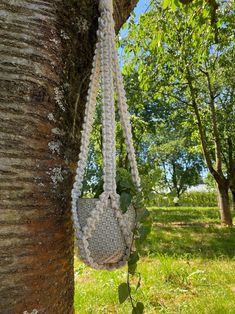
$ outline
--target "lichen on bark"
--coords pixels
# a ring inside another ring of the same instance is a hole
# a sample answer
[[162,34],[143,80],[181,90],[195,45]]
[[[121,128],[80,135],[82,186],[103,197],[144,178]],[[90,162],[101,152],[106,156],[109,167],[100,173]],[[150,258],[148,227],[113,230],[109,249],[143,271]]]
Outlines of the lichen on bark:
[[[2,0],[0,6],[0,178],[0,314],[15,314],[30,313],[35,309],[41,314],[69,314],[73,312],[73,231],[70,210],[70,193],[77,157],[79,151],[80,133],[96,34],[98,12],[97,1],[87,0],[24,0],[20,1],[10,0]],[[117,14],[119,27],[127,15],[133,3],[127,0],[117,2],[121,13]]]

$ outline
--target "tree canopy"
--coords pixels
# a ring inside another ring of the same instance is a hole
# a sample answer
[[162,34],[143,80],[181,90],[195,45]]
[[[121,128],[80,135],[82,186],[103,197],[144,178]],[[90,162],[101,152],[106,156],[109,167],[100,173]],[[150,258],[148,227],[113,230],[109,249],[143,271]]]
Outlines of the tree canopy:
[[[200,183],[202,179],[202,172],[207,167],[220,191],[221,203],[228,202],[228,188],[235,192],[235,126],[234,121],[235,115],[234,98],[235,88],[233,67],[234,59],[234,5],[232,1],[220,2],[216,5],[210,1],[187,1],[187,5],[182,1],[151,1],[146,13],[142,14],[137,23],[133,15],[126,25],[127,35],[120,43],[120,48],[124,51],[122,63],[126,89],[131,117],[135,147],[144,188],[147,197],[154,197],[154,193],[168,192],[179,197],[188,187]],[[96,121],[94,129],[90,162],[90,167],[87,174],[88,189],[92,191],[101,176],[102,157],[100,151],[100,113],[98,108]],[[128,168],[128,162],[121,128],[118,123],[117,131],[118,167],[123,168]],[[228,218],[224,219],[232,220],[227,209]]]
[[[198,164],[200,152],[202,152],[206,165],[220,189],[233,189],[235,173],[235,139],[234,74],[233,70],[234,56],[234,1],[219,2],[215,9],[210,1],[194,1],[184,5],[176,1],[152,1],[148,11],[141,15],[138,23],[134,23],[134,18],[128,23],[128,34],[122,43],[126,58],[125,72],[130,82],[131,78],[138,87],[143,109],[149,117],[154,116],[156,123],[155,131],[162,128],[160,132],[163,138],[163,147],[156,135],[155,150],[163,153],[169,163],[174,151],[173,146],[177,145],[178,149],[188,160],[181,160],[180,165],[187,165],[194,153],[193,168],[199,171]],[[168,165],[164,174],[167,178]],[[184,149],[179,147],[183,145]]]

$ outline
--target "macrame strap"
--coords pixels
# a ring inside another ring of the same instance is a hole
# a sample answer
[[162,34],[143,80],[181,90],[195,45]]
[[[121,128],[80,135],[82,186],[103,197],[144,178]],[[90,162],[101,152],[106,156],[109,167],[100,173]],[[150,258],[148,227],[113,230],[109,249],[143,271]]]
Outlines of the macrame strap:
[[101,43],[101,72],[102,80],[103,102],[103,140],[104,168],[104,191],[108,193],[113,192],[114,196],[116,193],[116,164],[115,157],[116,153],[115,138],[115,118],[114,95],[113,77],[115,81],[115,86],[117,93],[119,113],[123,129],[126,147],[131,168],[132,179],[138,190],[140,190],[140,180],[137,165],[135,153],[132,136],[131,126],[123,80],[118,61],[118,57],[115,40],[115,33],[112,7],[113,7],[111,0],[102,0],[100,3],[100,10],[103,10],[102,16]]
[[[130,119],[127,108],[127,102],[121,72],[119,68],[118,59],[115,42],[115,33],[113,15],[113,5],[112,0],[100,0],[99,5],[100,14],[99,21],[99,28],[97,32],[98,41],[96,45],[91,74],[85,111],[84,121],[82,131],[81,146],[75,180],[72,191],[72,210],[76,236],[82,248],[84,261],[95,268],[103,268],[110,269],[124,265],[129,256],[130,252],[133,234],[131,228],[127,226],[127,222],[119,207],[119,196],[116,191],[116,156],[115,133],[115,117],[114,86],[117,94],[119,113],[123,129],[128,156],[130,163],[133,181],[139,190],[140,188],[140,182],[135,155],[131,131]],[[100,76],[101,76],[101,84],[103,105],[102,108],[102,133],[103,139],[102,150],[104,163],[103,176],[104,183],[103,187],[104,191],[100,196],[95,207],[91,212],[86,224],[82,229],[78,219],[77,206],[78,199],[81,194],[82,184],[88,155],[89,145],[94,117]],[[114,211],[116,217],[127,246],[126,251],[122,259],[117,264],[111,265],[99,265],[92,259],[89,247],[89,241],[102,215],[109,205],[109,197],[111,200],[111,206]]]
[[103,12],[107,11],[111,14],[111,18],[113,21],[113,0],[100,0],[99,3],[99,9],[100,13]]
[[112,0],[100,0],[99,8],[101,15],[99,19],[99,28],[97,32],[98,41],[95,50],[86,105],[84,121],[82,131],[81,145],[78,164],[72,194],[72,200],[73,206],[75,209],[77,200],[81,194],[82,182],[85,170],[88,155],[89,145],[95,109],[99,83],[99,75],[101,72],[102,82],[102,96],[103,100],[102,115],[103,152],[104,164],[104,184],[103,189],[106,194],[115,198],[116,192],[116,163],[115,158],[116,154],[115,137],[115,118],[114,91],[113,78],[118,98],[118,106],[121,122],[123,129],[126,147],[131,168],[131,172],[133,181],[139,190],[140,188],[140,183],[132,137],[130,119],[127,104],[122,75],[118,63],[118,58],[115,41],[115,35],[113,15],[113,7]]
[[115,116],[114,93],[113,79],[112,58],[112,42],[113,26],[112,22],[113,20],[111,8],[112,1],[100,1],[100,10],[102,10],[101,17],[100,30],[101,44],[101,82],[103,105],[102,109],[103,139],[103,145],[102,149],[103,151],[104,167],[103,171],[104,175],[104,182],[103,189],[105,193],[110,196],[115,198],[116,192],[116,159],[115,124]]
[[112,38],[112,42],[113,48],[112,50],[113,54],[114,78],[115,82],[115,86],[117,93],[118,104],[119,114],[123,130],[125,142],[131,169],[132,179],[139,192],[140,190],[140,179],[138,170],[137,165],[135,152],[133,143],[131,125],[130,120],[130,116],[128,110],[127,102],[123,79],[120,69],[118,61],[118,57],[115,40],[115,34]]
[[95,52],[92,65],[92,71],[90,79],[86,105],[85,112],[84,121],[82,129],[82,133],[80,150],[78,164],[74,183],[72,191],[72,205],[73,217],[78,224],[77,217],[77,211],[76,213],[77,201],[81,194],[82,184],[84,174],[88,156],[89,145],[94,117],[96,104],[96,99],[98,92],[99,81],[100,67],[100,42],[98,41],[96,45]]
[[88,155],[89,145],[95,109],[99,83],[99,75],[101,71],[102,83],[103,108],[102,113],[103,154],[104,162],[104,191],[109,195],[115,197],[116,193],[116,164],[115,157],[116,153],[115,138],[115,118],[114,91],[113,78],[117,93],[119,113],[124,134],[125,142],[130,163],[133,181],[139,190],[140,188],[140,183],[132,137],[130,119],[127,104],[122,75],[118,63],[118,58],[115,41],[115,35],[113,15],[113,7],[112,0],[100,0],[99,8],[101,13],[99,20],[99,28],[97,32],[98,41],[95,50],[86,105],[84,121],[82,131],[81,146],[75,180],[72,192],[72,197],[73,207],[76,208],[76,202],[81,193],[82,186],[82,182],[85,170]]

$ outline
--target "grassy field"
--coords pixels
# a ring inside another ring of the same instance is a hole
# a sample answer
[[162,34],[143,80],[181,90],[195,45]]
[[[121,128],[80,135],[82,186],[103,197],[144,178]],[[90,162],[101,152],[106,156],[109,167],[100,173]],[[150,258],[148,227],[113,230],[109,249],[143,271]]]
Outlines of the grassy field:
[[[220,227],[217,208],[192,208],[176,207],[174,208],[150,208],[153,225],[152,230],[144,249],[144,253],[139,266],[139,270],[142,275],[142,288],[134,295],[138,301],[142,301],[145,305],[145,313],[184,314],[235,314],[235,228]],[[120,306],[118,302],[117,286],[126,279],[125,269],[112,272],[91,270],[76,259],[75,264],[75,308],[77,314],[89,314],[109,313],[128,314],[132,312],[128,302]]]

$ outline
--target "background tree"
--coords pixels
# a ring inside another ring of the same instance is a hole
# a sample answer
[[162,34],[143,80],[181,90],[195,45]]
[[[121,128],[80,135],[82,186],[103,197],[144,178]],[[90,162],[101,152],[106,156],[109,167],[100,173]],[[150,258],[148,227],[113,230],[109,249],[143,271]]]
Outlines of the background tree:
[[[164,107],[158,100],[155,104],[153,95],[145,94],[141,89],[137,74],[133,69],[129,69],[130,71],[126,73],[125,79],[128,98],[129,108],[131,115],[132,129],[139,168],[143,183],[143,191],[145,195],[146,202],[153,200],[155,193],[169,193],[173,196],[179,197],[189,187],[197,184],[201,182],[201,173],[203,166],[202,158],[195,148],[196,142],[189,138],[189,131],[184,126],[187,114],[182,111],[180,113],[175,111],[175,102]],[[101,181],[102,174],[101,133],[101,117],[100,106],[98,106],[92,136],[92,141],[90,147],[90,161],[87,169],[84,189],[84,193],[95,193],[96,189],[97,183]],[[118,167],[128,169],[129,165],[121,127],[117,113],[117,135],[116,133]]]
[[194,186],[198,184],[202,181],[200,173],[201,173],[203,167],[202,160],[201,156],[197,153],[190,151],[190,144],[187,137],[183,137],[178,130],[174,132],[173,129],[171,132],[165,128],[162,132],[156,135],[158,139],[154,145],[150,148],[150,154],[155,157],[156,162],[162,170],[162,177],[159,188],[170,191],[171,194],[175,196],[179,199],[182,193],[184,193],[189,187]]
[[152,98],[154,95],[155,103],[159,101],[165,108],[169,108],[169,104],[175,103],[175,111],[180,113],[184,111],[187,115],[184,126],[190,130],[192,139],[199,138],[201,144],[203,156],[209,170],[217,184],[220,210],[222,223],[232,225],[231,214],[229,204],[228,190],[233,186],[235,157],[234,147],[234,124],[231,120],[234,116],[234,78],[231,60],[234,60],[234,36],[233,32],[234,20],[234,3],[229,1],[220,4],[216,12],[217,41],[215,41],[215,29],[211,22],[211,6],[206,2],[195,1],[186,6],[181,5],[168,7],[169,1],[160,2],[155,0],[147,12],[141,16],[138,24],[130,23],[128,36],[124,44],[129,60],[129,67],[138,72],[138,76],[142,89],[146,94],[149,90]]
[[158,169],[155,176],[149,176],[148,180],[152,182],[152,186],[155,192],[162,193],[167,191],[178,197],[189,187],[197,184],[201,182],[201,173],[203,169],[202,155],[198,151],[198,145],[196,140],[190,137],[192,130],[191,125],[192,121],[188,121],[188,114],[176,98],[169,99],[163,91],[160,98],[157,91],[151,88],[145,80],[141,80],[141,76],[137,73],[135,64],[134,62],[124,66],[126,89],[128,96],[129,108],[131,108],[132,118],[132,122],[134,134],[139,134],[135,142],[140,144],[136,148],[139,158],[140,172],[143,168],[143,174],[154,169]]
[[[52,1],[34,0],[13,1],[1,0],[0,7],[0,144],[0,314],[15,314],[30,313],[35,309],[37,313],[58,314],[73,314],[73,295],[74,291],[73,268],[73,231],[71,219],[70,193],[79,149],[81,127],[96,34],[98,15],[98,1],[82,0],[56,0]],[[137,1],[115,1],[115,9],[116,30],[118,30]]]

